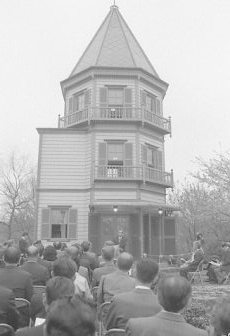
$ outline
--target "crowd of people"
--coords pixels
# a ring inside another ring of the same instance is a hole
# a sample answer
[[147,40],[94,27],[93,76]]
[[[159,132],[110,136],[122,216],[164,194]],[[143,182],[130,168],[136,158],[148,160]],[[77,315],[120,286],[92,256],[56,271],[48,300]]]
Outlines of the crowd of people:
[[[0,323],[6,323],[13,327],[17,336],[29,335],[48,336],[93,336],[97,333],[115,328],[123,329],[127,335],[134,336],[199,335],[221,336],[230,334],[230,297],[225,296],[213,306],[214,312],[210,321],[210,327],[206,330],[202,330],[187,323],[182,314],[183,310],[191,303],[192,289],[189,279],[190,265],[195,261],[199,263],[198,256],[202,255],[202,244],[199,239],[193,244],[194,252],[193,259],[184,263],[180,270],[180,275],[166,276],[159,272],[159,265],[152,259],[145,255],[138,260],[134,260],[132,255],[125,251],[124,245],[118,252],[116,242],[109,241],[104,244],[99,257],[91,251],[91,244],[87,241],[69,246],[61,242],[57,242],[44,247],[41,241],[37,241],[32,244],[29,243],[28,236],[25,232],[17,245],[10,241],[3,245],[0,250]],[[16,297],[26,299],[29,303],[29,310],[25,312],[18,307]],[[103,331],[99,326],[100,312],[105,303],[107,307],[106,313],[103,319]],[[23,325],[25,321],[22,317],[24,313],[29,314],[29,320]],[[6,333],[0,329],[0,335],[11,335]],[[43,289],[36,292],[36,288]],[[216,271],[217,265],[212,268]]]

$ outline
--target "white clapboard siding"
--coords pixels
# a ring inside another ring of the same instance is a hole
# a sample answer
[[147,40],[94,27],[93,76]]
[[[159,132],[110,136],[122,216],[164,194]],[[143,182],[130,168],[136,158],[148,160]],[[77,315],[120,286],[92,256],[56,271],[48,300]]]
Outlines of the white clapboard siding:
[[77,210],[77,238],[80,240],[88,239],[88,215],[89,209],[88,207],[90,203],[90,196],[88,191],[83,192],[40,192],[39,195],[38,219],[38,239],[42,238],[41,237],[41,225],[42,219],[41,217],[42,213],[42,209],[45,209],[49,207],[56,206],[71,206],[72,208]]
[[49,134],[44,134],[42,138],[40,163],[41,161],[41,166],[39,174],[40,176],[40,188],[86,188],[90,186],[91,153],[90,142],[89,135],[84,133],[58,134],[51,133]]
[[158,193],[151,192],[145,191],[141,191],[140,196],[141,196],[141,200],[144,201],[151,202],[149,203],[156,204],[164,204],[165,202],[165,196],[163,193],[162,195]]
[[136,191],[129,191],[117,190],[113,190],[111,189],[110,191],[98,190],[95,191],[95,200],[135,200],[137,199],[137,195]]

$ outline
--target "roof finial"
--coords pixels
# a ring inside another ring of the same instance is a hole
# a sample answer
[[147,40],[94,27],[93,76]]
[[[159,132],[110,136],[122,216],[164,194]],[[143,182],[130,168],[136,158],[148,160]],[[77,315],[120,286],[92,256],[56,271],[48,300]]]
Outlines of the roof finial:
[[113,5],[110,7],[117,7],[116,2],[116,0],[113,0]]

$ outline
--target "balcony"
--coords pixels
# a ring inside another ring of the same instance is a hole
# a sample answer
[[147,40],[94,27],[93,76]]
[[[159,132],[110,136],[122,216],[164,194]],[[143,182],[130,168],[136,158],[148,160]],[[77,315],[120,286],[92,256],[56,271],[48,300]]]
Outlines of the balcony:
[[148,125],[156,129],[164,134],[171,134],[171,119],[170,117],[167,119],[160,116],[151,112],[141,108],[127,107],[90,107],[80,111],[61,117],[59,115],[58,128],[73,127],[85,124],[89,124],[92,122],[102,121],[106,122],[109,121],[116,122],[120,121],[129,122],[140,122],[144,125]]
[[173,170],[170,173],[144,166],[125,166],[108,165],[104,166],[95,166],[95,180],[114,181],[124,181],[124,180],[128,181],[132,180],[133,181],[140,181],[144,183],[146,182],[151,183],[162,185],[172,188],[173,186]]

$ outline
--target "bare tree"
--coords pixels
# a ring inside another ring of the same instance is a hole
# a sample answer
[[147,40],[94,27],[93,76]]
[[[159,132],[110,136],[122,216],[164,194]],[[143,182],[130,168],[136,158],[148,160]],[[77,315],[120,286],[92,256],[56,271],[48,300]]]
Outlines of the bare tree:
[[34,213],[35,205],[34,198],[35,178],[34,172],[27,156],[20,156],[12,153],[9,158],[8,162],[4,164],[0,172],[0,183],[1,221],[7,226],[8,232],[8,239],[11,239],[16,233],[21,232],[25,229],[30,231],[34,225],[34,220],[35,216]]

